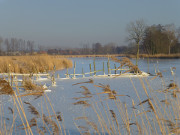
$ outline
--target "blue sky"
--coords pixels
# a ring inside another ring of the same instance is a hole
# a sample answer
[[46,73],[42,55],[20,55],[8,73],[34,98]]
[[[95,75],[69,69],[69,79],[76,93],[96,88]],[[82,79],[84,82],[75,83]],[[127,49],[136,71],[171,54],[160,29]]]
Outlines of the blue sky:
[[138,19],[144,19],[148,25],[157,24],[164,24],[162,25],[173,23],[178,27],[180,27],[180,0],[0,0],[0,36],[4,38],[10,38],[12,37],[35,41],[35,44],[39,45],[63,47],[79,47],[83,44],[90,44],[98,42],[105,44],[112,42],[116,43],[118,45],[124,45],[128,44],[125,40],[127,36],[126,27],[129,22],[134,21]]

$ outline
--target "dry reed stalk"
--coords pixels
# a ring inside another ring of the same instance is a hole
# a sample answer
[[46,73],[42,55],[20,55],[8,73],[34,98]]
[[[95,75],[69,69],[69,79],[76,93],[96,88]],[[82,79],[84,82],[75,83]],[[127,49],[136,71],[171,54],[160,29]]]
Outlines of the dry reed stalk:
[[[157,102],[158,100],[158,104],[160,104],[161,108],[162,108],[164,113],[165,113],[167,118],[170,119],[171,119],[169,116],[170,113],[167,113],[165,109],[165,107],[163,107],[163,105],[161,103],[162,100],[160,101],[155,93],[154,95],[151,96],[155,98],[153,98],[152,99],[154,103],[156,98]],[[150,85],[146,79],[146,83],[150,91],[152,91],[152,89]],[[167,99],[166,97],[165,102]],[[162,114],[161,116],[163,116]]]
[[[111,115],[110,118],[111,118],[111,122],[113,127],[113,134],[117,135],[116,129],[114,123],[115,120],[116,122],[115,117],[112,117],[116,115],[112,115],[113,110],[110,110],[110,109],[107,103],[106,104],[106,105],[109,111],[108,112],[109,115]],[[114,114],[115,114],[115,113],[114,112]],[[116,124],[117,126],[117,123]]]
[[125,113],[126,117],[125,116],[126,120],[126,128],[129,135],[131,134],[130,124],[129,119],[127,108],[126,104],[124,104],[125,109]]
[[13,97],[13,100],[19,115],[25,130],[26,135],[27,135],[26,126],[22,117],[18,106],[15,100],[17,98]]
[[[48,106],[45,96],[42,97],[44,97],[44,101],[46,105],[46,108],[48,112],[49,118],[47,116],[48,120],[52,121],[52,120],[49,108],[48,107]],[[42,118],[45,124],[46,124],[46,128],[47,126],[50,133],[51,133],[51,132],[48,126],[47,119],[44,118],[46,118],[44,114],[42,114]]]
[[[64,117],[63,117],[63,113],[61,118],[62,120],[61,121],[62,121],[62,125],[64,130],[64,135],[66,135],[66,130],[65,130],[66,128],[65,128],[65,124],[64,124]],[[58,118],[58,117],[57,118]],[[59,120],[59,119],[58,119]]]
[[[111,125],[107,112],[104,105],[99,95],[97,94],[102,107],[103,107],[103,110],[105,112],[106,118],[107,118],[109,125],[109,128],[108,128],[108,125],[105,125],[106,127],[105,128],[107,130],[108,134],[112,134],[110,133],[110,130],[113,132]],[[103,87],[103,85],[102,86],[99,86],[99,85],[94,85],[97,93],[97,88],[96,87],[100,87],[103,88],[103,91],[109,91],[110,90],[109,87]],[[104,118],[103,118],[100,108],[98,107],[97,103],[95,102],[96,105],[98,110],[98,109],[103,119],[104,120]],[[106,124],[106,122],[104,121],[105,123]],[[111,129],[109,130],[109,129]]]
[[80,126],[76,126],[78,125],[74,122],[74,124],[78,130],[81,135],[83,135],[79,127]]
[[10,134],[12,134],[14,125],[16,119],[14,111],[15,109],[15,102],[13,105],[13,109],[11,108],[10,110],[13,116],[13,121],[11,125],[10,132]]
[[[106,124],[101,112],[100,111],[100,116],[99,114],[95,108],[93,103],[90,104],[92,104],[92,108],[95,113],[96,113],[98,120],[98,121],[100,124],[101,128],[101,132],[104,134],[105,134],[104,131],[103,125],[105,128],[105,129],[109,134],[110,132]],[[98,103],[95,103],[98,109],[99,110],[100,110],[97,104]]]
[[[125,125],[126,121],[125,118],[125,114],[124,116],[125,112],[124,114],[124,107],[123,109],[122,104],[119,98],[116,100],[114,100],[116,106],[118,110],[123,123]],[[121,132],[119,128],[119,130],[119,135]],[[124,131],[124,128],[123,129]],[[124,132],[125,134],[125,131]]]
[[[163,116],[158,105],[157,104],[154,98],[153,97],[151,102],[151,100],[149,100],[148,104],[149,102],[150,107],[153,111],[157,121],[160,128],[161,133],[164,134],[165,134],[165,129],[169,130],[166,126],[166,129],[164,123],[163,121],[161,122],[160,123],[159,117],[160,115],[162,119],[163,117]],[[160,105],[164,110],[164,112],[167,116],[169,119],[169,114],[171,118],[172,117],[171,113],[166,113],[165,109],[163,108],[161,103],[157,97],[158,96],[154,96],[156,97],[156,99]],[[150,88],[149,84],[147,83],[149,88]],[[153,106],[152,102],[153,100],[154,104]],[[168,110],[170,111],[169,108]],[[145,88],[144,90],[146,90]],[[156,107],[156,109],[154,108]],[[154,106],[155,104],[155,107]]]
[[15,93],[15,98],[17,101],[23,115],[25,119],[26,123],[28,129],[30,134],[33,134],[31,129],[29,125],[29,123],[26,116],[23,105],[22,104],[21,98],[20,101],[18,99],[16,94]]
[[[107,134],[111,134],[107,124],[106,123],[103,116],[101,111],[97,103],[97,102],[94,101],[95,104],[98,110],[96,110],[92,102],[92,108],[96,114],[100,122],[101,127],[102,131],[102,133],[104,133],[104,129],[105,127],[105,130],[109,133]],[[103,107],[104,109],[104,106],[101,99],[99,95],[98,96],[99,100],[101,104]],[[97,88],[95,87],[96,92],[97,92]],[[99,111],[100,115],[98,113]],[[103,127],[104,125],[104,128]]]
[[[27,126],[28,129],[31,134],[33,134],[28,122],[24,109],[22,100],[21,99],[20,97],[18,100],[17,94],[16,96],[16,92],[14,95],[16,100],[17,100],[18,103],[21,110],[21,112],[22,112],[26,122]],[[19,89],[17,85],[16,88],[16,89],[19,95]]]
[[[138,97],[140,104],[141,102],[141,100],[136,88],[131,78],[130,77],[131,84],[132,84],[137,97]],[[148,134],[147,131],[146,127],[143,120],[142,121],[146,134]],[[150,125],[151,129],[152,127],[146,114],[145,112],[146,121],[147,119],[148,123]],[[143,105],[141,106],[143,111],[145,111]]]
[[72,86],[82,84],[86,83],[90,83],[93,84],[95,82],[91,79],[89,79],[89,81],[77,83],[72,85]]
[[94,122],[88,120],[87,123],[87,125],[91,126],[96,132],[95,135],[96,133],[100,135],[100,133],[97,126]]
[[24,103],[28,105],[28,111],[32,113],[31,114],[35,115],[37,118],[41,116],[40,115],[36,108],[33,106],[28,102],[23,101],[25,102]]
[[136,73],[140,73],[141,74],[142,73],[137,66],[132,63],[130,59],[126,57],[121,57],[123,58],[119,59],[115,57],[111,57],[112,60],[118,63],[120,63],[120,66],[117,68],[120,69],[123,67],[127,67],[130,69],[124,72],[124,73],[131,72]]
[[45,95],[50,105],[53,112],[56,117],[57,122],[59,126],[61,134],[63,135],[61,126],[58,120],[55,112],[53,107],[52,106],[52,105],[49,98],[45,92]]
[[79,101],[78,101],[72,104],[75,105],[84,105],[84,107],[88,107],[91,106],[87,101],[81,100]]
[[[133,99],[132,98],[132,102],[133,108],[132,106],[134,115],[135,118],[135,122],[138,130],[139,135],[143,134],[142,133],[142,129],[139,123],[138,122],[137,116],[135,110],[135,106],[134,108],[135,104]],[[142,121],[142,116],[140,116],[141,118]]]
[[42,116],[44,115],[43,112],[42,99],[41,102],[41,112],[42,110],[41,118],[43,122],[43,126],[44,128],[44,124],[48,130],[50,134],[52,134],[48,126],[45,122]]
[[[161,125],[161,122],[159,120],[159,116],[163,117],[162,113],[161,112],[159,107],[154,99],[153,100],[153,97],[151,102],[151,99],[149,99],[148,103],[150,108],[150,110],[151,108],[154,113],[157,120],[159,126],[162,134],[165,132],[165,129],[163,121]],[[143,89],[148,97],[149,97],[148,92],[147,94],[147,89],[146,89],[142,80],[142,79],[139,78],[142,86],[143,86]],[[153,102],[152,104],[152,101],[154,101]],[[153,106],[155,105],[155,107]],[[156,107],[156,109],[154,108]],[[153,104],[154,103],[154,105]]]
[[81,116],[83,117],[77,117],[73,119],[75,120],[79,120],[84,119],[84,120],[89,118],[85,116]]

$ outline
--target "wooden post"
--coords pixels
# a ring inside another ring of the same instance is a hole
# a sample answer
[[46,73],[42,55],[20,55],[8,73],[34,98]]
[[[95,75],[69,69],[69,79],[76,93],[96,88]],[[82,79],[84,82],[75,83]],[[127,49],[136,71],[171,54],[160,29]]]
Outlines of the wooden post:
[[110,68],[110,64],[109,57],[108,55],[108,60],[107,64],[108,70],[108,75],[112,74],[111,73]]
[[90,72],[90,76],[92,76],[91,70],[92,72],[91,68],[91,64],[89,64]]
[[54,73],[52,76],[52,86],[55,86],[56,85]]
[[67,67],[66,78],[69,78],[68,69]]
[[109,65],[107,61],[108,74],[109,76]]
[[94,63],[93,61],[94,67],[94,74],[96,77],[96,69],[95,60],[95,56],[94,59]]
[[10,67],[11,65],[9,63],[8,68],[8,81],[11,86],[10,81]]
[[75,79],[75,74],[76,62],[74,62],[74,71],[73,76]]
[[120,75],[122,74],[122,68],[121,66]]
[[57,74],[57,78],[60,78],[60,76],[61,75]]
[[117,64],[114,64],[115,72],[115,76],[117,74],[116,65]]
[[103,63],[103,72],[105,76],[105,72],[104,61]]
[[83,79],[85,76],[84,71],[82,67],[82,71]]
[[148,58],[148,74],[149,72],[149,56]]

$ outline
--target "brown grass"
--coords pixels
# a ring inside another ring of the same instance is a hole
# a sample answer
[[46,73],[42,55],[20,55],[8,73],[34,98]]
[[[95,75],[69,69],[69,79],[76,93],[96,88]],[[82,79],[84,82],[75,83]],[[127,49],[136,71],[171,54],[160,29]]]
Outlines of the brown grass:
[[50,71],[56,69],[54,70],[58,70],[66,68],[72,67],[72,61],[68,59],[62,58],[57,58],[53,56],[47,55],[41,55],[39,56],[1,56],[0,59],[0,65],[1,65],[0,69],[0,73],[6,73],[10,72],[17,73],[42,73]]

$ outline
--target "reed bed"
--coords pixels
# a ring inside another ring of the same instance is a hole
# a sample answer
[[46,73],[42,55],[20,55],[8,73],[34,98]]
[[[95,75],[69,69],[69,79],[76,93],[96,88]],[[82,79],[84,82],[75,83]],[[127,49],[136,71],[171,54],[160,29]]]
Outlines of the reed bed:
[[[176,85],[171,83],[165,87],[168,88],[159,92],[165,99],[159,99],[157,95],[157,91],[153,90],[151,84],[147,78],[143,80],[142,78],[138,78],[141,85],[146,96],[143,100],[132,79],[130,79],[131,84],[134,88],[134,91],[139,101],[135,103],[133,99],[128,95],[119,94],[119,92],[111,89],[109,85],[91,83],[95,90],[91,90],[84,86],[86,82],[82,82],[77,84],[84,90],[79,92],[82,96],[75,97],[74,99],[77,100],[72,104],[82,106],[85,110],[82,115],[74,119],[76,126],[81,134],[114,134],[112,135],[127,134],[161,134],[165,135],[168,134],[180,134],[180,104],[179,87]],[[122,96],[126,96],[129,101],[127,106],[127,102],[122,102],[121,99]],[[88,113],[91,109],[94,113],[92,118],[88,118]],[[81,125],[77,123],[80,120],[86,122],[86,124]],[[162,79],[163,82],[163,77],[158,77],[155,79]],[[130,108],[129,102],[133,102],[132,103]],[[96,91],[92,95],[91,91]],[[110,102],[114,104],[113,106],[109,104]],[[91,122],[92,124],[87,123]],[[91,96],[87,95],[90,94]]]
[[62,58],[57,58],[53,56],[47,55],[42,55],[36,56],[37,55],[33,56],[0,56],[0,63],[1,65],[0,69],[0,73],[7,73],[11,72],[16,73],[42,73],[54,70],[60,70],[66,68],[72,67],[72,61],[68,59]]

